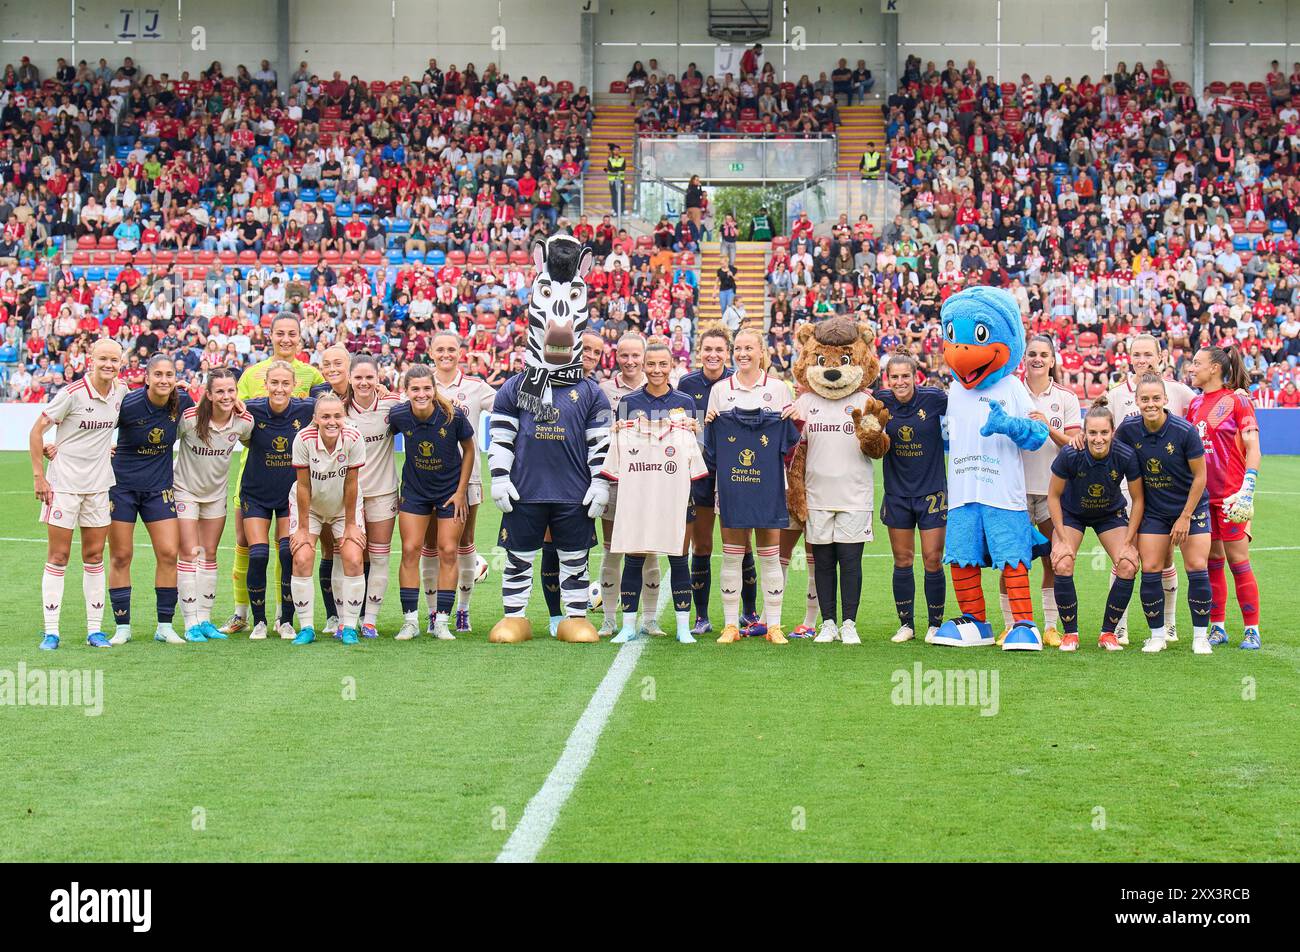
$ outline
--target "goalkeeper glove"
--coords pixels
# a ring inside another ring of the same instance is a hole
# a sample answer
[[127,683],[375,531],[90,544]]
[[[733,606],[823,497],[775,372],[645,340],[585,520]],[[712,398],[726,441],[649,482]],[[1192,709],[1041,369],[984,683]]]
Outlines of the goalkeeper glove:
[[1253,469],[1248,469],[1245,474],[1241,488],[1223,501],[1223,509],[1225,516],[1230,522],[1237,523],[1248,522],[1253,516],[1253,497],[1258,473]]

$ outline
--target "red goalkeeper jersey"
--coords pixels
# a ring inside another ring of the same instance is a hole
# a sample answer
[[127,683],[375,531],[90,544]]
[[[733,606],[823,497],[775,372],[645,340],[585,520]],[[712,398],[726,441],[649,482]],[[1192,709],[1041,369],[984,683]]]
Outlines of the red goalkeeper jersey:
[[1187,410],[1187,419],[1195,425],[1204,447],[1207,472],[1207,486],[1212,504],[1219,505],[1227,497],[1240,490],[1245,473],[1245,453],[1242,434],[1259,429],[1254,409],[1249,399],[1225,388],[1210,394],[1200,394],[1193,399]]

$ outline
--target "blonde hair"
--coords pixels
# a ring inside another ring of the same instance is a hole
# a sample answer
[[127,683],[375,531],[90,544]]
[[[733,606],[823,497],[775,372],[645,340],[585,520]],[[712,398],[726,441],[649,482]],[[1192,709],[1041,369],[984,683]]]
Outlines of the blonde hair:
[[762,333],[751,327],[743,327],[737,331],[733,339],[733,346],[743,336],[750,335],[757,341],[760,356],[759,363],[759,367],[762,371],[768,369],[770,365],[770,356]]

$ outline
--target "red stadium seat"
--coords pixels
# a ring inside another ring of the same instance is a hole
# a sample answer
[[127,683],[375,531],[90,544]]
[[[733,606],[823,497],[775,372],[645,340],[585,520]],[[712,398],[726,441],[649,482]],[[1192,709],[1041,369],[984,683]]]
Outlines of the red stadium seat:
[[525,250],[519,249],[510,253],[509,260],[512,265],[525,266],[529,264],[531,260],[529,253]]
[[300,256],[298,252],[291,250],[281,252],[280,260],[283,265],[294,265],[298,264],[300,260]]
[[257,264],[257,255],[255,251],[251,250],[247,250],[239,253],[237,257],[237,261],[241,265],[251,266]]
[[110,266],[112,263],[113,253],[108,251],[97,251],[91,253],[91,264],[98,266]]
[[113,265],[125,266],[131,263],[133,259],[133,254],[130,252],[124,252],[120,251],[113,256]]
[[168,265],[174,262],[175,258],[175,252],[168,250],[159,250],[154,253],[153,258],[153,262],[155,266],[159,266]]
[[617,80],[610,83],[609,92],[612,94],[623,94],[627,93],[627,86],[625,82],[620,80]]
[[466,263],[466,257],[464,252],[457,250],[453,250],[447,254],[447,263],[462,266]]
[[488,263],[487,255],[481,251],[475,250],[468,255],[468,263],[470,264],[482,266]]
[[176,264],[183,266],[187,266],[195,264],[197,260],[195,252],[190,250],[186,250],[177,252],[175,260]]
[[100,238],[96,247],[100,250],[116,250],[117,246],[117,240],[111,235],[105,235]]
[[274,251],[264,251],[257,257],[260,264],[273,266],[279,263],[280,257],[278,252]]
[[[362,255],[361,260],[362,264],[368,266],[377,266],[384,263],[384,257],[382,253],[374,250],[369,250]],[[282,262],[284,256],[282,254]]]
[[314,266],[320,262],[320,254],[313,250],[311,251],[306,251],[301,254],[301,264],[307,266]]
[[218,254],[218,259],[223,266],[230,266],[238,263],[238,255],[235,251],[224,250]]
[[1077,340],[1077,345],[1080,350],[1085,349],[1089,347],[1097,345],[1099,342],[1098,334],[1090,331],[1079,333]]
[[505,265],[509,263],[509,255],[504,251],[500,250],[492,251],[488,258],[488,263],[497,266]]
[[78,250],[73,254],[71,263],[75,267],[84,267],[90,265],[90,256],[88,252]]
[[94,251],[97,246],[96,238],[92,235],[87,235],[77,239],[77,249],[83,251]]
[[198,263],[206,265],[211,265],[217,260],[215,251],[202,250],[197,253],[197,259]]

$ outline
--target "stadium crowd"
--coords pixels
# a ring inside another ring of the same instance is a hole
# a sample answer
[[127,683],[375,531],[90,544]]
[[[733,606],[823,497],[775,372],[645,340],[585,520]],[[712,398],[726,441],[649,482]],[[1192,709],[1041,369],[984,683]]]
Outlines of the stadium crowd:
[[[304,62],[283,85],[268,66],[227,77],[217,62],[197,76],[148,75],[127,58],[120,67],[60,64],[45,78],[29,60],[5,69],[0,101],[0,360],[7,399],[40,402],[83,373],[91,340],[106,333],[127,347],[126,381],[138,386],[150,354],[175,353],[185,386],[197,393],[211,368],[245,366],[267,356],[271,315],[287,309],[303,317],[304,359],[315,360],[331,343],[374,353],[392,382],[410,362],[427,361],[428,331],[451,327],[467,341],[467,369],[497,385],[521,368],[531,237],[565,229],[596,247],[591,322],[611,343],[629,328],[669,337],[679,374],[690,368],[699,296],[734,284],[734,275],[701,278],[681,222],[635,238],[606,217],[593,223],[579,212],[593,102],[585,87],[430,62],[423,75],[390,83],[315,76]],[[793,331],[804,320],[852,312],[876,324],[882,354],[904,348],[941,379],[938,309],[944,298],[970,283],[1002,284],[1016,295],[1030,331],[1052,333],[1060,344],[1062,380],[1086,398],[1127,368],[1127,337],[1148,331],[1166,343],[1169,368],[1181,378],[1198,343],[1239,345],[1263,405],[1299,406],[1300,254],[1300,63],[1287,75],[1276,63],[1261,83],[1208,86],[1198,98],[1163,66],[1119,65],[1106,77],[997,83],[974,64],[937,66],[912,57],[884,106],[887,136],[878,161],[902,192],[902,213],[881,229],[842,218],[825,236],[802,216],[772,243],[765,324],[773,367],[784,375],[793,361]],[[781,85],[757,48],[747,51],[739,79],[717,83],[690,66],[680,79],[637,63],[621,88],[659,116],[655,129],[696,130],[706,112],[734,112],[737,132],[813,133],[835,128],[837,103],[864,99],[873,81],[864,65]]]

